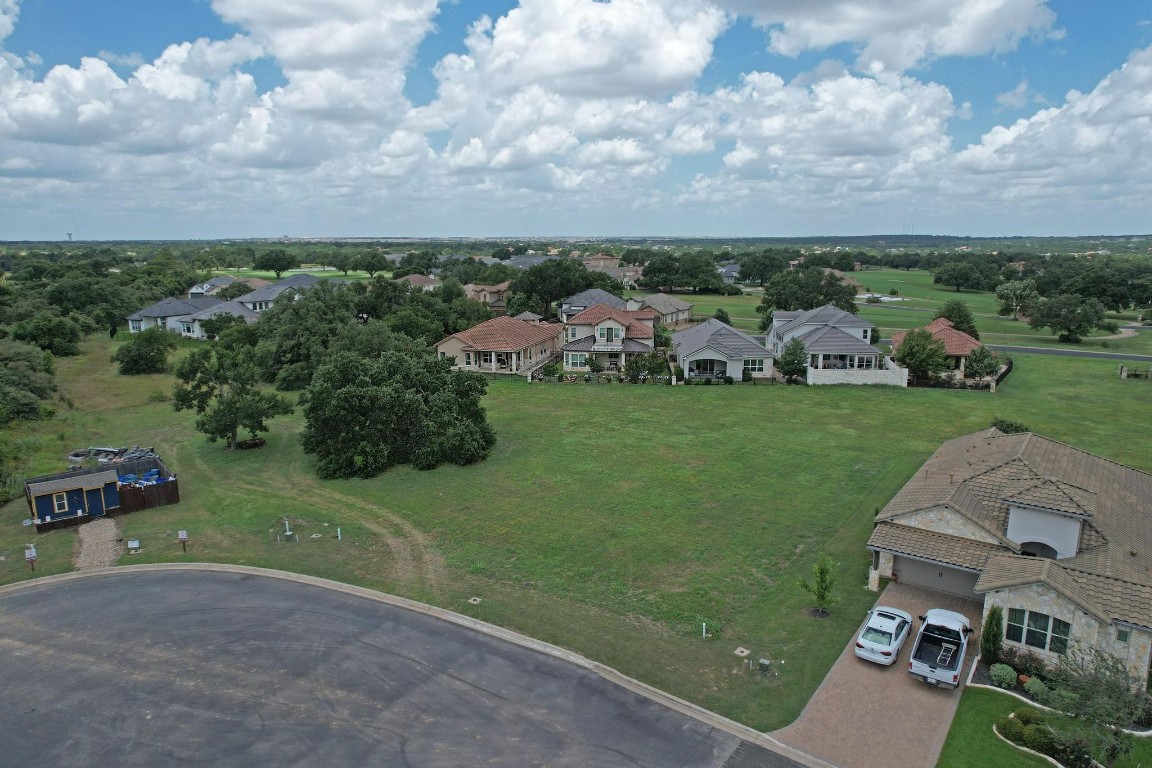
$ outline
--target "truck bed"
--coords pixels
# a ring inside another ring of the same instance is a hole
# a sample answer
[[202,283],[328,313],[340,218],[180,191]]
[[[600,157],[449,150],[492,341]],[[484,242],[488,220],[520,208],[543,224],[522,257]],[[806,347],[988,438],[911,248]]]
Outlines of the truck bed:
[[922,636],[919,643],[915,649],[913,660],[941,670],[953,671],[957,669],[962,659],[962,645],[952,640],[926,634]]

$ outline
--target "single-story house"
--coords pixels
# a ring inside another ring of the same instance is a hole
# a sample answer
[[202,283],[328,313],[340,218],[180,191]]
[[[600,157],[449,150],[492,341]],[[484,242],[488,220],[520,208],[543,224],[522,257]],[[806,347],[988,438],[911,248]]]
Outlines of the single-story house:
[[411,288],[419,288],[424,291],[430,292],[441,285],[441,281],[437,278],[414,273],[395,279],[394,282],[405,285]]
[[589,361],[593,358],[598,359],[605,371],[622,371],[629,356],[654,352],[654,329],[656,313],[651,310],[627,310],[599,303],[571,317],[564,325],[563,366],[565,370],[589,371]]
[[[963,377],[967,357],[973,351],[981,346],[980,342],[970,335],[955,328],[952,322],[946,318],[937,318],[921,329],[927,331],[935,338],[943,342],[946,353],[950,360],[950,367]],[[892,349],[894,355],[909,331],[899,331],[892,334]]]
[[208,295],[195,298],[165,298],[146,308],[127,316],[130,333],[136,333],[156,327],[182,334],[184,329],[183,318],[222,303],[220,299]]
[[47,530],[79,524],[99,517],[180,502],[179,489],[174,476],[158,457],[119,464],[71,471],[26,479],[24,483],[29,512],[37,530]]
[[875,589],[881,576],[982,601],[984,616],[994,604],[1003,609],[1006,642],[1032,650],[1052,664],[1076,642],[1101,648],[1121,657],[1141,682],[1147,679],[1152,651],[1152,481],[1151,475],[1033,433],[1005,434],[994,428],[946,441],[879,513],[867,547],[874,553],[869,584]]
[[621,310],[628,310],[628,304],[626,300],[601,289],[593,288],[581,292],[563,299],[560,303],[559,319],[566,323],[573,317],[594,306],[601,305]]
[[907,387],[908,371],[870,343],[876,328],[871,322],[829,304],[808,310],[774,312],[768,338],[774,357],[779,358],[788,342],[797,337],[803,345],[808,357],[806,379],[808,384],[884,384]]
[[722,377],[728,375],[739,380],[747,369],[754,378],[770,378],[773,374],[773,358],[767,347],[766,337],[746,334],[715,318],[710,318],[697,326],[672,334],[672,344],[677,360],[686,377],[693,378]]
[[256,322],[259,316],[257,312],[249,308],[237,299],[220,303],[179,319],[181,330],[181,335],[187,338],[202,340],[208,339],[208,335],[203,329],[203,321],[223,315],[232,315],[240,318],[249,324]]
[[695,305],[682,299],[663,293],[657,293],[628,299],[627,304],[627,309],[651,309],[657,313],[657,320],[664,325],[671,326],[690,321]]
[[499,373],[525,373],[547,361],[559,352],[562,325],[529,320],[520,320],[506,316],[499,316],[441,340],[435,346],[437,358],[454,360],[454,367],[460,370]]

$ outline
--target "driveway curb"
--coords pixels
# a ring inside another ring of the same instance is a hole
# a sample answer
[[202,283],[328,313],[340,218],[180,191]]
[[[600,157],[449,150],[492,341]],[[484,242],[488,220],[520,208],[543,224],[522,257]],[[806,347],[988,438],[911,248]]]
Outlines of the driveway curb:
[[341,592],[438,618],[511,643],[555,657],[591,671],[604,679],[698,721],[790,759],[808,768],[837,768],[832,764],[787,745],[770,735],[753,729],[627,676],[608,666],[568,650],[456,612],[379,591],[313,576],[257,567],[215,563],[160,563],[120,566],[54,575],[0,586],[0,596],[11,593],[73,580],[128,573],[189,570],[217,572],[269,577]]

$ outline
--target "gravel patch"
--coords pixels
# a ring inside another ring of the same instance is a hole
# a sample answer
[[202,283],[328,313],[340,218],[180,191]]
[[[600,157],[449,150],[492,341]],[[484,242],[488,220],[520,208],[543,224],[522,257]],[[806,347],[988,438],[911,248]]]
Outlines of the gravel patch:
[[108,567],[114,565],[122,553],[121,544],[116,540],[121,537],[116,522],[109,518],[102,518],[81,525],[77,530],[79,542],[78,552],[75,559],[76,570],[87,570]]

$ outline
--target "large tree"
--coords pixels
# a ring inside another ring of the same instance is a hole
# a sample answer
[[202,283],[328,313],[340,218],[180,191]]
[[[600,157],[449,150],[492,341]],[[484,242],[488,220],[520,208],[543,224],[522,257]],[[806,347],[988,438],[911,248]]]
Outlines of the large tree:
[[254,263],[254,269],[272,271],[275,275],[277,280],[280,280],[282,273],[300,267],[300,261],[298,257],[284,249],[276,248],[264,252],[257,256]]
[[1118,329],[1116,324],[1105,319],[1105,309],[1098,300],[1070,294],[1061,294],[1040,301],[1033,311],[1029,323],[1032,328],[1038,329],[1047,327],[1057,334],[1060,341],[1067,343],[1080,343],[1085,335],[1096,329],[1107,330],[1115,333]]
[[245,350],[234,350],[215,345],[198,348],[177,364],[176,373],[178,381],[174,391],[173,406],[176,411],[191,409],[197,413],[196,429],[204,433],[211,443],[223,438],[229,448],[236,448],[240,428],[246,430],[252,438],[268,430],[267,419],[293,412],[292,404],[282,396],[261,390],[258,385],[258,370]]
[[756,311],[764,316],[761,325],[766,329],[771,323],[771,312],[776,311],[791,311],[811,309],[829,304],[855,314],[858,310],[855,301],[855,288],[833,273],[817,268],[807,268],[779,273],[771,278],[764,288],[764,296]]
[[961,299],[953,299],[948,301],[937,311],[935,318],[943,318],[949,320],[956,329],[968,334],[979,341],[979,334],[975,325],[974,316],[967,304]]
[[79,343],[83,334],[80,325],[72,318],[59,315],[54,311],[40,311],[30,318],[17,322],[12,326],[11,334],[14,339],[33,344],[57,356],[74,356],[80,353]]
[[306,420],[302,441],[305,452],[316,455],[318,473],[322,478],[372,477],[393,466],[409,463],[418,469],[431,469],[446,461],[464,465],[485,459],[496,439],[480,401],[488,384],[479,374],[451,370],[451,362],[422,355],[388,352],[371,359],[341,352],[320,368],[300,399]]
[[112,357],[113,361],[119,362],[119,373],[123,375],[131,375],[165,373],[168,369],[168,356],[176,347],[176,335],[160,327],[153,327],[135,334],[126,342],[119,347]]
[[723,279],[717,271],[715,261],[706,254],[693,252],[681,256],[679,260],[679,269],[675,284],[691,288],[695,291],[719,291],[724,285]]
[[591,272],[581,262],[568,258],[557,258],[548,260],[527,269],[513,280],[509,290],[510,294],[519,294],[535,297],[540,301],[536,311],[545,316],[550,316],[553,303],[566,297],[594,287],[601,288],[617,294],[621,292],[622,286],[604,273]]
[[762,286],[774,275],[787,269],[788,261],[783,256],[766,251],[766,252],[748,254],[740,258],[740,280],[747,282],[755,282]]
[[963,288],[975,289],[980,287],[981,281],[980,273],[974,265],[964,262],[948,262],[939,266],[934,275],[934,283],[952,286],[958,292]]
[[1035,305],[1039,298],[1039,294],[1034,280],[1030,279],[1021,280],[1017,279],[1001,283],[995,290],[996,297],[1000,304],[998,314],[1010,317],[1014,320],[1018,320],[1022,314],[1027,315]]
[[933,378],[948,368],[949,362],[943,341],[934,337],[930,332],[924,329],[913,329],[906,334],[895,353],[896,362],[907,368],[913,379],[924,380]]

